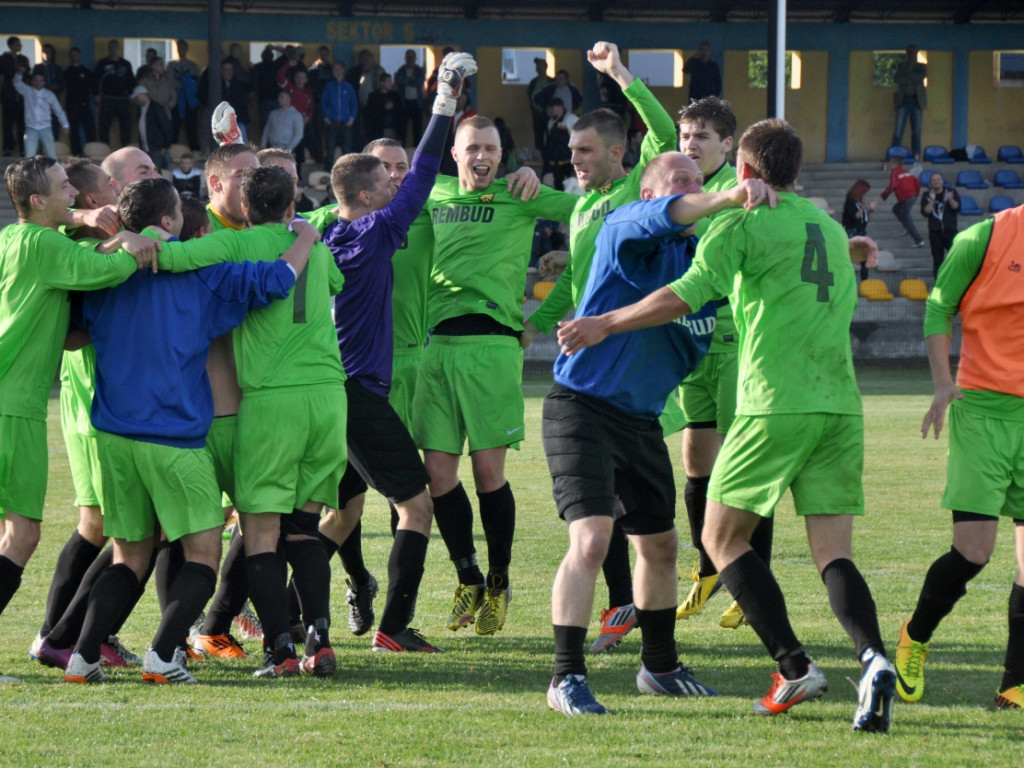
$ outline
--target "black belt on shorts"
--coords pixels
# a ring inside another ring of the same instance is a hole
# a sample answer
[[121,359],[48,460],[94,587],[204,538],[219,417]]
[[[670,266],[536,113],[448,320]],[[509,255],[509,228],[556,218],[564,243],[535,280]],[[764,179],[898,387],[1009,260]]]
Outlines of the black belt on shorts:
[[433,329],[433,335],[459,336],[480,335],[496,335],[520,338],[521,333],[500,323],[489,315],[481,314],[467,314],[444,320]]

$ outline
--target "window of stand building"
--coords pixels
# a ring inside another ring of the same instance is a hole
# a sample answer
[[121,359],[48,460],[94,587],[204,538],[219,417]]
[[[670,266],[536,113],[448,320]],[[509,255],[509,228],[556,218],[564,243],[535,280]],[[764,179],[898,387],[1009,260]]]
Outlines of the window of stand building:
[[679,88],[683,86],[684,75],[683,71],[684,59],[681,51],[668,49],[629,49],[626,56],[630,72],[636,77],[640,79],[649,87],[670,87]]
[[[768,58],[767,51],[750,51],[748,55],[748,83],[750,88],[767,88],[768,70]],[[796,51],[786,51],[786,86],[792,90],[800,90],[802,82],[802,59],[800,53]]]
[[553,77],[556,67],[555,57],[549,49],[541,48],[502,48],[502,83],[513,85],[527,85],[537,74],[535,59],[542,58],[547,62],[546,72]]
[[[34,66],[42,61],[42,43],[40,38],[29,35],[18,34],[17,32],[7,32],[0,35],[0,54],[7,53],[9,49],[7,43],[8,38],[12,37],[18,37],[21,42],[22,48],[19,55],[25,56],[29,62],[30,68]],[[58,50],[58,60],[62,54],[66,57],[66,51],[62,52]]]
[[167,62],[178,58],[174,40],[166,39],[124,38],[122,56],[130,62],[135,72],[147,64],[146,53],[152,48],[155,52],[157,57]]
[[[385,72],[394,77],[398,70],[405,66],[405,55],[408,50],[416,52],[416,64],[423,68],[425,79],[429,77],[439,60],[435,61],[433,51],[422,46],[408,45],[381,45],[378,62]],[[358,49],[354,52],[358,56]]]
[[1011,87],[1024,87],[1024,51],[994,51],[993,56],[993,64],[994,84],[996,88]]

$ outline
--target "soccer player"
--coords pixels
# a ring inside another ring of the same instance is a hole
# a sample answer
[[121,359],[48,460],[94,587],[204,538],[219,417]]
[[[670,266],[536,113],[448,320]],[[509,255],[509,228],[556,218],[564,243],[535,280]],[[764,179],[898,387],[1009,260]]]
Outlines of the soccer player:
[[[674,640],[677,536],[674,524],[675,489],[671,466],[658,417],[670,392],[704,356],[714,331],[715,304],[709,303],[683,323],[630,333],[578,355],[560,355],[555,362],[555,383],[544,404],[543,435],[559,515],[569,523],[569,549],[555,577],[552,598],[556,670],[547,694],[549,706],[567,715],[606,713],[593,696],[586,681],[583,644],[592,607],[596,575],[606,555],[616,516],[637,551],[635,610],[643,640],[637,686],[642,693],[669,695],[715,695],[714,691],[695,680],[679,663]],[[608,215],[597,239],[590,277],[580,301],[580,315],[622,308],[690,268],[696,240],[682,235],[700,216],[757,199],[768,200],[766,186],[752,180],[741,188],[709,195],[700,194],[701,173],[692,159],[673,151],[651,159],[640,180],[641,201],[628,204]]]
[[[548,333],[578,302],[587,283],[596,239],[606,215],[623,204],[640,199],[640,179],[646,165],[658,154],[676,148],[675,126],[672,119],[642,81],[634,77],[622,63],[616,45],[599,41],[587,55],[596,70],[616,81],[648,127],[636,165],[628,174],[622,163],[627,143],[625,127],[620,118],[609,110],[601,109],[587,114],[574,125],[569,142],[577,178],[586,195],[578,200],[570,221],[570,260],[551,293],[524,324],[522,343],[527,347],[538,332]],[[590,652],[604,651],[616,646],[635,625],[628,547],[625,535],[617,525],[603,570],[609,591],[609,608],[602,610],[601,631],[591,647]]]
[[[683,463],[687,478],[684,494],[692,544],[698,552],[698,563],[692,570],[693,585],[687,598],[678,609],[677,620],[700,613],[705,603],[720,587],[716,570],[701,541],[710,474],[724,437],[735,415],[738,365],[738,339],[729,301],[721,301],[718,305],[715,335],[707,355],[668,402],[662,417],[662,426],[667,436],[683,428]],[[736,119],[729,103],[713,95],[682,107],[679,120],[679,149],[695,161],[704,176],[704,191],[711,192],[729,189],[737,185],[736,169],[728,163],[727,156],[733,147]],[[751,540],[752,547],[766,563],[770,563],[773,517],[766,517],[759,523]],[[720,617],[719,624],[725,628],[736,628],[747,623],[735,600]],[[701,238],[706,232],[712,220],[705,218],[697,222],[694,233]]]
[[717,296],[729,294],[740,336],[740,383],[737,412],[711,476],[703,542],[725,584],[779,667],[768,693],[753,706],[756,714],[773,715],[821,695],[827,689],[827,679],[808,657],[790,625],[782,593],[770,569],[750,547],[749,540],[761,517],[771,514],[782,492],[792,487],[797,514],[804,515],[812,557],[826,586],[833,611],[855,644],[862,671],[853,729],[884,732],[890,727],[896,674],[885,655],[871,592],[851,558],[852,517],[863,514],[863,419],[850,350],[849,325],[856,306],[855,280],[847,251],[863,261],[863,249],[854,248],[837,222],[792,191],[802,158],[802,143],[788,123],[767,119],[748,128],[739,142],[737,172],[740,180],[761,179],[779,193],[778,207],[719,214],[701,241],[693,268],[678,280],[636,304],[593,318],[578,318],[563,325],[558,338],[568,352],[599,342],[608,334],[654,326],[688,314]]
[[[523,354],[518,338],[523,328],[522,299],[536,218],[567,221],[577,197],[545,187],[534,201],[514,200],[504,182],[494,182],[502,153],[498,131],[488,118],[477,116],[462,120],[457,129],[452,155],[458,165],[458,178],[438,177],[428,202],[436,245],[428,297],[428,316],[433,332],[419,369],[413,408],[413,432],[417,445],[423,449],[437,524],[458,574],[459,583],[447,625],[453,632],[476,621],[476,634],[491,635],[503,628],[509,599],[509,570],[515,526],[515,499],[504,473],[506,451],[524,438],[524,409],[521,385]],[[487,580],[478,568],[472,534],[472,506],[458,475],[461,454],[467,441],[488,551]]]
[[[303,289],[259,313],[253,313],[233,332],[238,381],[243,391],[234,443],[235,501],[242,523],[249,596],[264,628],[265,664],[255,676],[273,678],[303,673],[332,675],[337,665],[328,634],[330,572],[325,550],[316,536],[322,506],[337,506],[337,488],[346,463],[344,375],[330,311],[330,295],[341,290],[344,281],[327,248],[320,243],[312,249],[308,267],[298,280]],[[287,223],[293,219],[294,182],[278,168],[256,168],[240,173],[241,208],[252,227],[240,232],[216,232],[196,241],[163,244],[161,267],[180,271],[223,261],[242,261],[256,253],[264,261],[270,252],[282,253],[297,242]],[[302,661],[297,658],[288,623],[284,560],[292,567],[308,627]],[[241,144],[220,148],[239,153],[228,158],[227,167],[247,162],[238,158],[248,150]],[[303,236],[311,227],[293,224]],[[210,177],[211,194],[221,180]]]
[[[1021,483],[1018,468],[1024,455],[1020,441],[1024,426],[1024,357],[1015,317],[1021,317],[1024,295],[1019,282],[1022,210],[1015,207],[960,233],[943,264],[926,306],[925,335],[934,388],[933,401],[921,424],[924,438],[932,428],[937,439],[944,425],[949,405],[949,443],[946,486],[941,505],[952,510],[953,532],[951,549],[934,561],[927,572],[913,615],[901,626],[896,654],[897,692],[902,700],[916,703],[924,694],[923,667],[934,631],[965,594],[967,583],[983,570],[993,553],[1000,516],[1013,518],[1017,571],[1008,600],[1008,635],[1003,677],[994,698],[997,708],[1024,709],[1024,511],[1021,504]],[[960,312],[963,337],[955,385],[950,370],[951,319]]]
[[[4,520],[4,532],[0,542],[0,615],[20,586],[22,574],[38,543],[47,481],[46,412],[48,394],[68,329],[69,313],[68,290],[100,288],[118,284],[132,275],[140,265],[155,256],[155,246],[138,249],[140,262],[122,251],[106,255],[77,244],[56,232],[59,227],[86,221],[68,211],[77,193],[63,168],[52,159],[36,155],[8,166],[4,180],[19,220],[0,231],[0,280],[5,286],[0,316],[5,329],[0,340],[0,511]],[[131,240],[119,234],[107,243],[112,247]]]
[[[132,601],[152,559],[157,522],[169,541],[183,540],[185,562],[170,586],[161,623],[143,663],[143,681],[159,683],[195,683],[177,650],[180,640],[213,592],[220,556],[223,519],[213,465],[204,443],[214,407],[205,368],[209,342],[242,321],[248,309],[267,306],[273,298],[284,298],[305,266],[306,258],[270,263],[221,264],[185,274],[138,274],[118,288],[85,296],[83,312],[85,327],[93,339],[97,357],[96,392],[92,410],[104,474],[105,528],[114,538],[115,564],[105,571],[92,590],[82,634],[64,675],[67,682],[98,682],[106,678],[100,667],[100,641]],[[121,220],[134,232],[154,225],[177,237],[183,223],[180,200],[173,186],[165,179],[150,179],[126,186],[119,205]]]

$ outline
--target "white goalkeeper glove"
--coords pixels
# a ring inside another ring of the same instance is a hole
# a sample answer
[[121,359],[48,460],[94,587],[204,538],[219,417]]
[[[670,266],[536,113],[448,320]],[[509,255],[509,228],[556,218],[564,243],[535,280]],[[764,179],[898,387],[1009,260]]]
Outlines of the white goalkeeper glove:
[[221,101],[213,112],[211,119],[211,127],[214,138],[219,146],[243,143],[241,131],[238,126],[234,108],[226,101]]
[[462,52],[453,52],[445,56],[439,67],[437,95],[432,110],[433,114],[452,116],[456,113],[457,98],[466,77],[473,75],[477,72],[477,64],[470,54]]

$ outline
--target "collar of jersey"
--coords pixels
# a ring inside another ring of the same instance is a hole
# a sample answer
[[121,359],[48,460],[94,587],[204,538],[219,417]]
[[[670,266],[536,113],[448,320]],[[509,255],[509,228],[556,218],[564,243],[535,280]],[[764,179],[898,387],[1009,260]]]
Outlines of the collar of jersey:
[[215,209],[209,205],[208,209],[211,215],[225,228],[238,231],[244,229],[244,226],[238,226],[223,216]]

